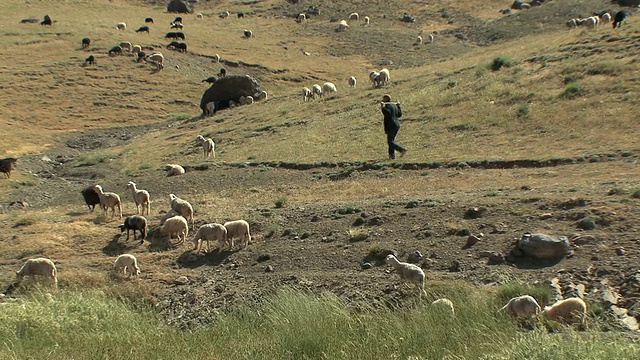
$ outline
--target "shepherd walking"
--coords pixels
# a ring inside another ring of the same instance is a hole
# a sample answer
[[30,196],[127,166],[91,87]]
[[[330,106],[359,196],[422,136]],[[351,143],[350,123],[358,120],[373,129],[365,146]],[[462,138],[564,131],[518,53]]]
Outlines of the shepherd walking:
[[396,151],[400,152],[401,157],[406,153],[407,149],[396,143],[395,140],[400,128],[399,118],[403,117],[399,102],[392,102],[390,95],[386,94],[382,97],[381,110],[384,116],[384,129],[387,136],[388,149],[389,159],[392,160],[396,158],[395,153]]

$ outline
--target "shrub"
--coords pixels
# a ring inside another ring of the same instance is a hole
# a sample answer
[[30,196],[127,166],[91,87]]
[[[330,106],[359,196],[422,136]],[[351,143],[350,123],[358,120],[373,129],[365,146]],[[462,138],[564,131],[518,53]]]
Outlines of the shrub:
[[348,232],[349,241],[352,242],[364,241],[364,240],[368,239],[370,234],[368,230],[364,228],[353,228],[355,229],[350,229]]
[[74,167],[80,167],[96,165],[96,164],[101,163],[117,158],[120,154],[108,151],[100,150],[101,151],[96,151],[86,154],[81,155],[78,160],[78,161],[73,164]]
[[281,195],[283,196],[280,196],[274,200],[274,204],[276,208],[280,208],[284,207],[287,201],[287,196],[285,195]]
[[501,69],[503,67],[510,67],[514,65],[514,61],[511,59],[507,57],[501,56],[499,56],[495,58],[494,59],[490,65],[490,69],[493,71],[497,71]]
[[583,92],[583,86],[579,83],[575,82],[571,82],[566,85],[564,92],[560,95],[560,97],[565,98],[573,98],[579,95]]
[[518,118],[526,117],[529,114],[530,108],[528,104],[521,104],[517,109],[516,114]]

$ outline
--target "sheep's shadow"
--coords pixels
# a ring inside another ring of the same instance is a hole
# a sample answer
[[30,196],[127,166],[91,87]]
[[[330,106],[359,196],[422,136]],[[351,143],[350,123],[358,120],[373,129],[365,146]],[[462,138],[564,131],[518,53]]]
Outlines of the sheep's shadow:
[[537,259],[525,257],[521,257],[509,256],[507,259],[509,263],[513,264],[516,268],[521,269],[527,269],[532,270],[545,268],[554,266],[560,262],[565,258],[561,257],[554,259]]
[[226,250],[220,251],[220,249],[216,249],[218,250],[206,253],[195,253],[191,250],[183,252],[178,258],[177,262],[180,266],[191,269],[203,266],[204,265],[218,266],[222,264],[228,258],[233,254],[239,251],[241,249],[233,250]]
[[130,240],[130,242],[119,242],[119,239],[123,236],[120,234],[116,234],[112,239],[104,248],[103,246],[102,252],[106,255],[111,256],[115,256],[123,254],[128,252],[132,249],[140,245],[140,241],[139,243],[138,240]]

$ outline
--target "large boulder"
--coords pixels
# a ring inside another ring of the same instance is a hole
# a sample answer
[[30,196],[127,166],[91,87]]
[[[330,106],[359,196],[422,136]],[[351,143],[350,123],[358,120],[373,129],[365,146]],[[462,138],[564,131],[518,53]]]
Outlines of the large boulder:
[[262,91],[258,82],[254,78],[247,76],[232,75],[219,78],[210,88],[205,91],[201,100],[200,107],[205,113],[206,109],[206,105],[210,102],[215,102],[215,111],[229,107],[229,101],[232,100],[238,103],[241,96],[252,96],[254,97]]
[[538,259],[557,259],[563,257],[569,253],[569,242],[566,236],[552,236],[544,234],[527,234],[522,235],[522,238],[517,241],[516,248],[521,251],[523,255]]
[[167,8],[167,12],[172,13],[189,13],[193,12],[189,5],[180,0],[172,0],[168,3]]

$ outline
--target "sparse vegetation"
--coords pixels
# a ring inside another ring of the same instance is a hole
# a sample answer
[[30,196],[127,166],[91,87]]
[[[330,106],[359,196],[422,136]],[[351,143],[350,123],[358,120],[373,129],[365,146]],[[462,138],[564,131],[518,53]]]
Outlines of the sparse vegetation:
[[528,104],[522,104],[517,107],[516,116],[519,118],[527,117],[529,115],[530,107]]
[[91,152],[80,155],[78,159],[74,164],[75,167],[91,166],[113,160],[121,154],[110,151],[104,150],[97,150],[92,152]]
[[368,229],[361,227],[357,228],[353,228],[348,230],[348,240],[351,242],[357,242],[366,240],[369,238],[370,234]]
[[580,83],[576,82],[569,82],[566,86],[564,91],[560,96],[563,98],[573,98],[579,95],[583,92],[583,87]]
[[286,195],[281,195],[274,200],[274,204],[276,208],[283,208],[287,202],[288,199]]
[[489,68],[493,71],[497,71],[504,67],[511,67],[515,64],[514,60],[508,57],[503,56],[499,56],[495,58],[494,59],[489,66]]

